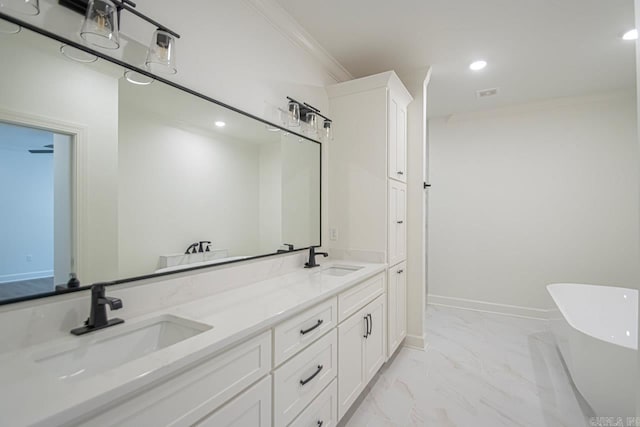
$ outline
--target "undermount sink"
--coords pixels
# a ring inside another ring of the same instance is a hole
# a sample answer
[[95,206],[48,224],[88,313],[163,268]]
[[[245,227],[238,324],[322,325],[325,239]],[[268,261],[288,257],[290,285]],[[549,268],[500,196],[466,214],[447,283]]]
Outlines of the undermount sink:
[[333,266],[325,269],[321,270],[321,273],[333,276],[344,276],[352,273],[361,269],[363,267],[353,266]]
[[170,315],[164,315],[132,325],[126,324],[94,332],[78,339],[77,343],[70,343],[65,347],[37,357],[33,360],[61,380],[68,380],[85,378],[108,370],[175,344],[209,330],[211,326]]

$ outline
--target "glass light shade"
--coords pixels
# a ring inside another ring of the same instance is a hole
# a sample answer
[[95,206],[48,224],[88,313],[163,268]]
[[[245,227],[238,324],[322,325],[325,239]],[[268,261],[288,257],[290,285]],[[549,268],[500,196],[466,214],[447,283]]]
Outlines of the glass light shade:
[[[281,113],[280,109],[276,107],[265,102],[264,109],[264,119],[272,123],[281,123],[281,116],[280,118]],[[268,123],[265,123],[265,129],[271,132],[277,132],[281,130],[279,128]]]
[[5,7],[13,11],[26,15],[38,15],[40,11],[39,6],[39,0],[0,0],[0,7]]
[[323,126],[324,130],[323,135],[326,141],[331,141],[334,139],[333,134],[333,123],[329,120],[325,120]]
[[318,126],[318,116],[316,113],[312,112],[308,112],[307,114],[306,112],[306,122],[312,130],[317,130]]
[[288,125],[291,127],[299,127],[300,125],[300,106],[297,102],[293,101],[290,101],[288,107],[289,114],[288,115]]
[[3,19],[0,19],[0,34],[16,34],[20,32],[22,28],[18,25],[12,23]]
[[92,45],[107,49],[116,49],[120,47],[119,37],[117,11],[116,6],[109,0],[89,0],[85,18],[80,34],[82,38]]
[[130,83],[143,86],[153,83],[154,79],[138,72],[132,70],[128,70],[124,72],[124,78]]
[[156,74],[176,74],[177,72],[175,53],[175,40],[174,36],[163,30],[157,29],[154,33],[149,49],[145,63],[145,64],[150,71]]
[[68,58],[78,62],[85,63],[92,63],[97,61],[98,57],[94,55],[84,51],[68,45],[63,45],[59,48],[61,53]]

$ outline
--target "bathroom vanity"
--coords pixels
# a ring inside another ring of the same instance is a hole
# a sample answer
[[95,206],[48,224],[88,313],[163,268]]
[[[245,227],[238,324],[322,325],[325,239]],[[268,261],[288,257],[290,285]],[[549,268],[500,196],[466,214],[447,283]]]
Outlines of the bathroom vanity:
[[[78,337],[60,333],[52,339],[3,354],[0,358],[0,381],[3,385],[0,403],[0,424],[20,426],[139,426],[143,425],[202,426],[277,426],[336,425],[386,360],[386,265],[345,261],[324,262],[320,268],[303,269],[300,255],[288,255],[289,261],[264,260],[244,268],[255,273],[268,270],[286,272],[251,284],[206,295],[191,295],[191,299],[179,305],[167,305],[167,298],[187,298],[192,288],[187,285],[182,290],[151,284],[120,290],[110,287],[111,294],[133,305],[152,289],[166,294],[148,302],[158,306],[139,316],[121,315],[126,323]],[[88,301],[84,295],[59,303],[58,310],[51,309],[52,316],[64,307],[72,311]],[[198,281],[213,280],[218,282],[231,272],[220,269],[199,275]]]

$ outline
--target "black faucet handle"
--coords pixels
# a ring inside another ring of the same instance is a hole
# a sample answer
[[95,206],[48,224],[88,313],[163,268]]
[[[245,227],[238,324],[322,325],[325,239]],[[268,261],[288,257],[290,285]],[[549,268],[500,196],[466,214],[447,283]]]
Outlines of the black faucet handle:
[[123,304],[121,299],[120,298],[110,297],[106,297],[102,299],[98,302],[109,305],[110,308],[113,312],[113,310],[117,310],[123,308]]
[[293,251],[294,250],[294,246],[293,244],[283,243],[283,246],[287,246],[287,250],[289,251]]

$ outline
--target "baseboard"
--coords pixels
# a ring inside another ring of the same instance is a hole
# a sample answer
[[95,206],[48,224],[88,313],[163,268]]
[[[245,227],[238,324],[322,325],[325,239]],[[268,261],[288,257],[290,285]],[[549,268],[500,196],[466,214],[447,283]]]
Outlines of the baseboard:
[[407,335],[404,340],[403,346],[414,349],[423,350],[424,350],[426,342],[424,336],[408,335]]
[[543,320],[547,320],[549,310],[495,303],[483,301],[460,298],[442,296],[429,294],[427,298],[428,304],[438,306],[442,306],[476,311],[497,314],[508,315],[518,317],[529,318]]
[[51,270],[46,271],[40,271],[24,273],[12,274],[4,275],[0,275],[0,284],[4,283],[36,279],[49,277],[53,277],[55,271]]

